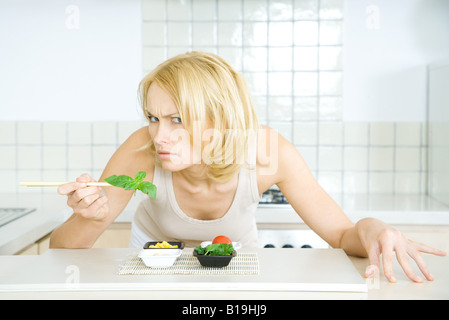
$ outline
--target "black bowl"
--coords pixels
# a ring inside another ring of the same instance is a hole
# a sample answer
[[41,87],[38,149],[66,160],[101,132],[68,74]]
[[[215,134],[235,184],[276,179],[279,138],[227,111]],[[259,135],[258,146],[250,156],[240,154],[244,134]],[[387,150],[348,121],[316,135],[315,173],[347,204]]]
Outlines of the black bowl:
[[197,257],[201,265],[205,267],[210,267],[219,268],[226,267],[230,262],[232,258],[236,256],[237,252],[234,250],[232,254],[232,255],[221,256],[201,255],[199,255],[194,249],[193,254],[193,256]]
[[155,245],[159,242],[160,243],[164,241],[150,241],[152,242],[148,242],[144,245],[143,249],[169,249],[167,250],[173,249],[184,249],[184,243],[182,242],[172,241],[168,241],[166,242],[173,246],[177,245],[179,247],[177,248],[149,248],[150,245]]

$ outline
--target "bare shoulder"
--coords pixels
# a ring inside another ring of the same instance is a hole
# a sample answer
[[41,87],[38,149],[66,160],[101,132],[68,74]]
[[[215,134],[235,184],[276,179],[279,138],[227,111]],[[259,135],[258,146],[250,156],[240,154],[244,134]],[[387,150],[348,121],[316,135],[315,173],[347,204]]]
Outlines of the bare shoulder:
[[146,147],[150,139],[148,127],[143,127],[132,133],[128,138],[115,152],[109,161],[103,173],[102,178],[103,179],[113,174],[124,174],[132,176],[139,171],[144,171],[148,174],[145,180],[152,181],[154,169],[154,159],[151,155]]
[[272,185],[281,183],[292,171],[304,166],[307,167],[296,147],[292,144],[275,130],[266,126],[261,126],[258,134],[257,163],[257,169],[259,192],[262,193]]

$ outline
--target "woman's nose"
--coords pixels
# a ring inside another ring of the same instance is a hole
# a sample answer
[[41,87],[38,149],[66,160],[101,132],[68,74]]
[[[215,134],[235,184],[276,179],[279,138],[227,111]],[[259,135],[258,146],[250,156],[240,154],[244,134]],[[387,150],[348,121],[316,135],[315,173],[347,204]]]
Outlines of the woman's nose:
[[160,145],[167,144],[170,142],[170,132],[168,128],[166,126],[159,124],[157,127],[156,136],[155,134],[154,141],[155,143]]

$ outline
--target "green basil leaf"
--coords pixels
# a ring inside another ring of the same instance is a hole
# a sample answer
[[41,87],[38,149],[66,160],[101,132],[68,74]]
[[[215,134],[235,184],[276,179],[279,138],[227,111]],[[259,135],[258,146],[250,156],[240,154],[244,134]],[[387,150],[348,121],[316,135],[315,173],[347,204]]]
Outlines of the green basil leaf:
[[142,171],[141,171],[137,173],[136,174],[134,180],[137,182],[142,182],[146,176],[146,172]]
[[[135,179],[126,175],[122,175],[118,176],[117,175],[113,175],[104,179],[108,183],[114,186],[122,188],[126,190],[139,190],[156,200],[156,190],[157,190],[156,186],[151,183],[147,181],[142,181],[146,176],[146,172],[140,171],[135,175]],[[135,191],[134,195],[137,193]]]
[[145,194],[146,194],[156,200],[156,193],[157,189],[155,185],[147,181],[144,181],[140,183],[138,189]]
[[131,177],[124,175],[116,176],[118,175],[113,175],[113,176],[106,178],[105,181],[114,186],[125,188],[126,185],[133,180]]

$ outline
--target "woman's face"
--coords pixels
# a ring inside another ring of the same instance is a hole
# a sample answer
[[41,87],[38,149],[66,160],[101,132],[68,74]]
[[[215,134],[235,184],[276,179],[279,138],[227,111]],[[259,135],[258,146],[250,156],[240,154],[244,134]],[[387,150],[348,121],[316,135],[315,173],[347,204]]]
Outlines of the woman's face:
[[179,111],[171,98],[162,88],[155,83],[149,87],[147,106],[147,115],[149,122],[149,132],[154,144],[156,152],[156,156],[160,162],[163,169],[171,171],[178,171],[187,168],[194,164],[201,162],[201,153],[195,151],[190,141],[190,134],[184,127],[180,117]]

